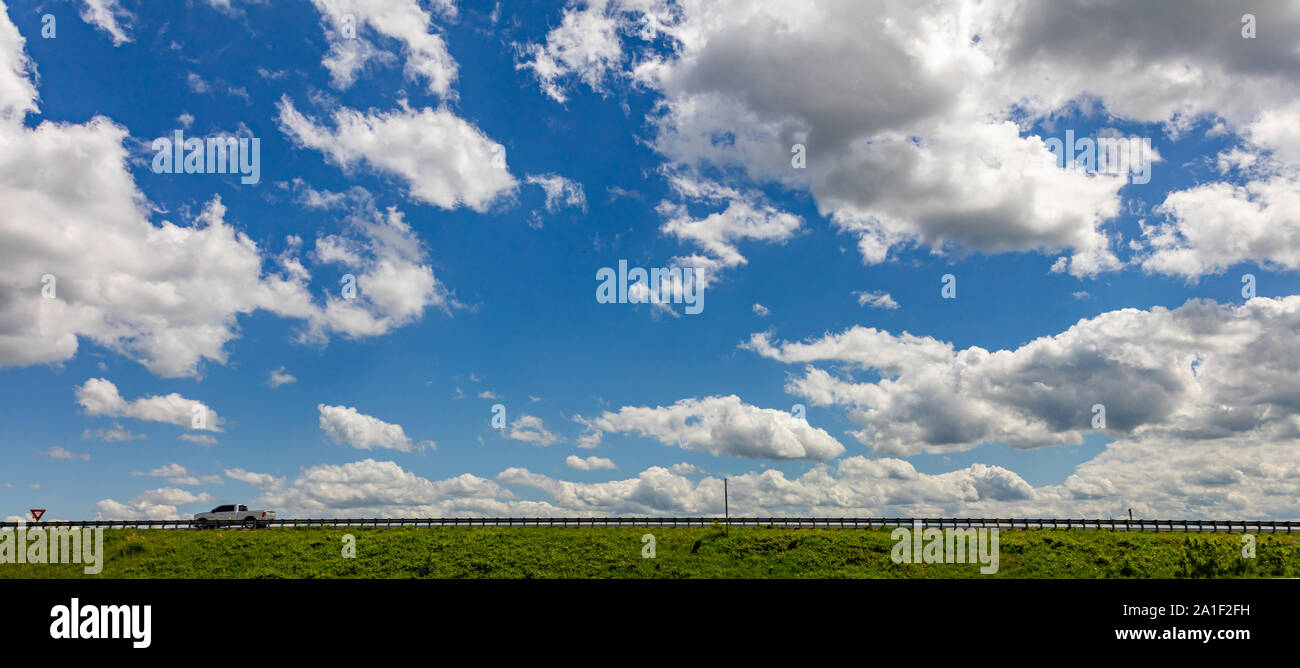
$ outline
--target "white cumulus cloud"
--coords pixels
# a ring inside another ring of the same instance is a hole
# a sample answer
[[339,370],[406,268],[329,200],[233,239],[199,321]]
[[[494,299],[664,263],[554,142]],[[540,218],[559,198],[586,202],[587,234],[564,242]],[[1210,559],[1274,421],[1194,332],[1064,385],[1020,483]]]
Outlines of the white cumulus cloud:
[[77,402],[89,416],[126,417],[148,421],[162,422],[196,430],[220,431],[221,418],[213,409],[201,402],[183,397],[177,393],[142,397],[129,401],[122,397],[114,383],[102,378],[91,378],[76,389]]
[[589,456],[584,458],[573,455],[568,455],[565,461],[567,466],[574,469],[586,471],[604,469],[616,469],[617,467],[611,459],[593,456]]
[[371,416],[360,413],[356,408],[344,406],[330,406],[318,404],[320,427],[330,439],[339,444],[359,449],[367,450],[376,448],[396,450],[406,452],[433,446],[431,441],[416,443],[411,440],[400,425],[388,423]]
[[579,444],[592,448],[604,433],[632,433],[691,451],[706,452],[714,455],[782,460],[805,460],[823,461],[837,457],[845,451],[844,446],[823,429],[813,427],[805,420],[784,411],[761,408],[743,403],[739,397],[731,395],[683,399],[669,406],[647,407],[626,406],[591,418],[576,418],[590,430]]
[[485,211],[497,200],[514,192],[517,182],[506,167],[504,151],[475,126],[458,117],[446,108],[411,108],[403,105],[399,110],[362,112],[346,108],[335,109],[331,116],[333,128],[301,114],[286,95],[279,103],[279,123],[284,132],[298,145],[323,152],[328,159],[347,171],[361,165],[403,179],[414,197],[441,208],[450,209],[463,205],[480,212]]

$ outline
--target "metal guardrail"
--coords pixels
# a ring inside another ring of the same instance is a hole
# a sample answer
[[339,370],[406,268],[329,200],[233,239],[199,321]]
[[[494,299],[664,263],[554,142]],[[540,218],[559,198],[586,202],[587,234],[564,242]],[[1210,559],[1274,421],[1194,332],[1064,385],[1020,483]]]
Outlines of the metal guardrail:
[[[332,528],[441,527],[707,527],[715,524],[742,527],[860,529],[864,528],[911,527],[918,523],[927,528],[1067,529],[1103,529],[1113,531],[1299,533],[1300,522],[1290,521],[1223,520],[1183,520],[960,518],[742,517],[547,517],[529,518],[461,517],[457,518],[405,518],[291,519],[257,520],[256,527],[328,527]],[[201,528],[194,520],[91,520],[87,521],[33,522],[21,525],[29,528],[44,527],[168,529]],[[208,521],[202,528],[241,528],[250,526],[248,522],[236,520]],[[15,522],[0,522],[0,529],[21,526]]]

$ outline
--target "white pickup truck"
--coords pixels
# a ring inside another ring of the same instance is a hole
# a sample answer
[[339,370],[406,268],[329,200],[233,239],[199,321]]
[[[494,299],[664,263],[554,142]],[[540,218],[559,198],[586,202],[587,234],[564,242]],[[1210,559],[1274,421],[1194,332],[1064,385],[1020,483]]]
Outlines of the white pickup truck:
[[197,528],[211,528],[219,524],[226,525],[236,522],[241,522],[245,528],[256,528],[268,526],[266,520],[272,520],[276,518],[276,512],[271,510],[249,510],[248,505],[220,505],[208,512],[194,514],[193,526]]

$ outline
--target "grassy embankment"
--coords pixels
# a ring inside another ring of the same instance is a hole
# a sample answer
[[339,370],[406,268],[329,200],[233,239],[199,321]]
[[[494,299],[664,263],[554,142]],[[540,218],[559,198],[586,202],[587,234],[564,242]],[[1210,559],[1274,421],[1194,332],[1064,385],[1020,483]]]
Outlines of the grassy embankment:
[[[1242,534],[1129,533],[1091,530],[1021,530],[1000,532],[1000,570],[993,576],[980,575],[977,564],[894,564],[889,557],[895,543],[888,530],[861,530],[732,528],[727,535],[719,528],[420,528],[360,529],[289,528],[264,530],[105,530],[103,573],[85,577],[81,565],[0,564],[0,578],[751,578],[1083,578],[1300,577],[1300,536],[1258,534],[1255,559],[1242,558]],[[648,532],[656,536],[656,558],[642,558],[642,536]],[[354,535],[356,558],[342,558],[344,534]]]

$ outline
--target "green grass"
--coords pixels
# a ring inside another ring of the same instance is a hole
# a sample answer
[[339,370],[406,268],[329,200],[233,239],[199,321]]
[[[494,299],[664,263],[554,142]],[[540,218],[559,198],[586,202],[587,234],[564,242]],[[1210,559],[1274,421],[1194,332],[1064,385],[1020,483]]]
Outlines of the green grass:
[[[108,530],[104,532],[104,569],[99,576],[85,576],[79,564],[0,564],[0,578],[770,578],[1079,578],[1300,577],[1300,536],[1259,534],[1254,559],[1242,558],[1242,534],[1127,533],[1092,530],[1020,530],[1000,532],[1000,570],[993,576],[980,575],[977,564],[894,564],[889,557],[895,543],[888,530],[732,528],[728,534],[717,528],[461,528],[365,529],[290,528],[263,530]],[[656,559],[643,559],[641,537],[648,532],[656,536]],[[344,534],[355,536],[356,558],[342,558]]]

